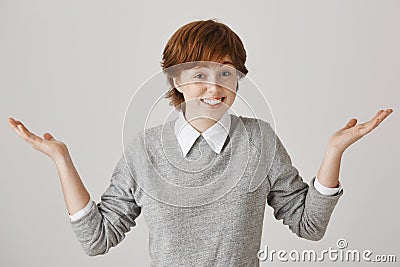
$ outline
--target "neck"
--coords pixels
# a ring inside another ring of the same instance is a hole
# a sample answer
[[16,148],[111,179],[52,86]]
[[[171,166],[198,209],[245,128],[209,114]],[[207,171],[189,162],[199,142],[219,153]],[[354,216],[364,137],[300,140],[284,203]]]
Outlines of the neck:
[[209,117],[209,118],[199,116],[187,111],[184,111],[183,113],[186,120],[189,124],[199,132],[202,133],[215,124],[220,118],[213,118]]

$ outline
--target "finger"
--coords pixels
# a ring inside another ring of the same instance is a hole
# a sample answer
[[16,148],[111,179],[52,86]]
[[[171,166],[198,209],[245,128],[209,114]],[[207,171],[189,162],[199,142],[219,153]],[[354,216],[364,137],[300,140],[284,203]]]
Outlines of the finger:
[[39,137],[30,132],[22,123],[20,124],[17,125],[17,126],[21,132],[23,139],[33,145],[40,145],[38,144],[42,143],[42,139]]
[[20,122],[15,120],[12,118],[8,118],[8,120],[12,129],[19,135],[22,137],[21,131],[20,130],[17,126]]
[[355,124],[356,126],[357,120],[356,118],[352,118],[346,125],[346,126],[341,129],[345,130],[348,129],[354,126]]
[[386,110],[379,115],[377,119],[377,125],[375,127],[379,125],[385,118],[386,120],[386,116],[387,118],[393,111],[392,109],[388,109]]
[[54,141],[55,139],[50,133],[46,133],[43,135],[46,140],[50,141]]
[[368,133],[370,132],[380,124],[387,116],[393,112],[393,110],[392,109],[389,109],[385,110],[380,110],[371,121],[368,122],[360,125],[363,127],[360,127],[361,131],[362,131],[363,135]]
[[16,126],[16,121],[12,118],[8,118],[8,122],[10,123],[10,126]]
[[372,127],[372,129],[376,127],[391,113],[390,109],[386,110],[381,110],[374,116],[375,117],[368,122],[364,125],[369,128]]
[[379,116],[385,111],[383,110],[379,110],[376,114],[371,120],[367,122],[362,124],[363,125],[367,125],[367,124],[376,122],[377,118],[379,118]]
[[360,124],[360,128],[367,127],[371,127],[369,126],[374,125],[376,127],[380,121],[382,121],[386,116],[386,111],[384,110],[379,110],[376,114],[370,121]]

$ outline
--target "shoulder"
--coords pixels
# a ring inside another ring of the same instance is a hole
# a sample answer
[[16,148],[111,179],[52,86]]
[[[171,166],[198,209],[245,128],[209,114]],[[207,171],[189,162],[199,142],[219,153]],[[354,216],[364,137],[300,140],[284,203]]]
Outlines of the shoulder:
[[267,134],[268,135],[274,134],[274,131],[269,122],[259,118],[243,116],[241,115],[237,116],[232,114],[231,115],[243,124],[246,130],[253,139],[257,137],[258,136]]
[[246,132],[249,143],[253,145],[256,149],[256,150],[260,152],[264,150],[273,150],[276,144],[276,135],[274,130],[269,122],[262,119],[258,118],[243,116],[239,116],[233,115],[233,120],[235,120],[239,123],[242,123],[244,127],[243,128]]
[[160,147],[162,140],[170,140],[171,136],[173,133],[173,127],[175,120],[172,120],[158,125],[146,128],[136,132],[128,141],[126,148],[129,150],[147,150],[145,151],[156,149]]

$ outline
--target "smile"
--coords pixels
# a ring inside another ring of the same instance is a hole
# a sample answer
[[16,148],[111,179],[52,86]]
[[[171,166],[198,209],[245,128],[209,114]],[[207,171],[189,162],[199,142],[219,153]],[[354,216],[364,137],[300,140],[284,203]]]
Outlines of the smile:
[[226,97],[221,97],[219,98],[202,98],[200,99],[204,106],[210,109],[219,109],[222,105],[225,98]]
[[215,100],[201,99],[201,101],[205,103],[213,106],[218,104],[221,103],[221,100]]

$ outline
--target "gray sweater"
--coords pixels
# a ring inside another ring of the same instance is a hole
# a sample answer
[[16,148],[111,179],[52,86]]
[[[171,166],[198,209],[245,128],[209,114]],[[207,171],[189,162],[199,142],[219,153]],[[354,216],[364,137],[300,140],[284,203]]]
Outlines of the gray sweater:
[[303,181],[282,143],[268,122],[258,119],[239,116],[230,114],[232,123],[229,134],[220,154],[215,154],[201,134],[187,155],[183,156],[174,132],[174,120],[138,133],[125,149],[124,153],[113,172],[110,184],[101,197],[101,202],[93,205],[88,213],[76,221],[69,221],[86,254],[91,256],[104,254],[123,240],[127,232],[136,225],[135,219],[142,213],[149,229],[149,251],[151,258],[151,266],[259,266],[257,255],[261,241],[265,203],[273,207],[275,219],[282,220],[296,236],[312,240],[319,240],[323,237],[334,208],[343,191],[335,195],[323,195],[314,188],[314,176],[309,185]]

